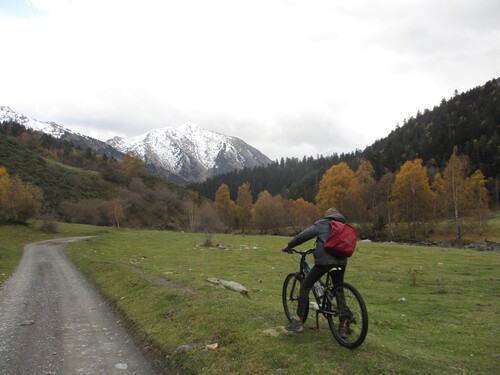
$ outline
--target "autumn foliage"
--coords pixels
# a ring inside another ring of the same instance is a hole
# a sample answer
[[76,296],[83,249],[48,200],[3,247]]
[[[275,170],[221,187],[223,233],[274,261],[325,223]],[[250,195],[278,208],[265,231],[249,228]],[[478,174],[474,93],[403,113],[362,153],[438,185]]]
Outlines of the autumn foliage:
[[15,222],[24,223],[30,218],[36,215],[40,210],[43,195],[41,189],[31,184],[23,182],[18,176],[10,176],[5,167],[0,166],[0,223]]
[[[457,156],[455,151],[446,166],[442,174],[436,170],[432,175],[419,159],[405,162],[395,174],[388,172],[377,181],[374,177],[374,168],[368,160],[361,160],[358,168],[354,171],[345,163],[340,163],[327,170],[320,181],[315,203],[306,201],[302,198],[285,200],[279,195],[272,195],[266,190],[261,191],[254,203],[250,203],[250,187],[247,182],[238,189],[238,199],[236,203],[231,200],[228,185],[222,184],[218,190],[214,206],[221,220],[234,229],[240,228],[244,231],[250,227],[262,233],[297,233],[304,229],[322,216],[328,207],[335,207],[357,226],[359,235],[364,238],[381,238],[385,237],[422,239],[427,238],[438,221],[448,223],[453,230],[455,239],[460,240],[465,226],[480,232],[485,219],[490,213],[488,207],[488,193],[484,176],[480,170],[468,175],[467,157]],[[236,221],[228,220],[231,212],[240,212]]]

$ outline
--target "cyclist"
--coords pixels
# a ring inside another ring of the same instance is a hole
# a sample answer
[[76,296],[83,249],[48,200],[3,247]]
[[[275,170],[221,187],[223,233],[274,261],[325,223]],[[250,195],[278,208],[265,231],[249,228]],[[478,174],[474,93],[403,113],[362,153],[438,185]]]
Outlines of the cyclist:
[[309,293],[316,281],[317,281],[334,266],[342,269],[337,272],[333,272],[332,277],[334,285],[343,282],[347,262],[347,258],[335,257],[331,255],[324,249],[323,244],[327,239],[331,231],[330,221],[335,220],[343,223],[347,222],[346,218],[333,207],[327,210],[324,218],[315,222],[312,226],[298,234],[281,250],[284,252],[288,252],[293,248],[315,237],[316,237],[316,248],[313,254],[315,263],[311,270],[301,284],[298,300],[297,313],[297,317],[288,322],[285,327],[287,330],[299,333],[304,332],[303,322],[305,314],[309,306]]

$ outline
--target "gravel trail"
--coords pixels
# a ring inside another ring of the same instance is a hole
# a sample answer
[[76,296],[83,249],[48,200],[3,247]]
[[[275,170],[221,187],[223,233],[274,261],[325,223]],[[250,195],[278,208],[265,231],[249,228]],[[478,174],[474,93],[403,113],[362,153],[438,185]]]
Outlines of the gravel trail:
[[67,243],[86,239],[86,236],[45,241],[26,246],[21,261],[13,275],[0,286],[0,374],[4,375],[95,374],[154,374],[152,367],[137,347],[133,339],[129,336],[108,304],[96,289],[68,259],[63,251]]

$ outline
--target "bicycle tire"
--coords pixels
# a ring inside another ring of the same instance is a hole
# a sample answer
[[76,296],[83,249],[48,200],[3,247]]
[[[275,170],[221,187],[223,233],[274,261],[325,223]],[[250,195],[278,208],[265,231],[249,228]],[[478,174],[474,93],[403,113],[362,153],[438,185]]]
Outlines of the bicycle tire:
[[365,303],[359,291],[353,286],[347,283],[341,283],[327,290],[325,301],[325,313],[331,332],[338,343],[343,346],[350,349],[354,349],[360,346],[364,341],[368,332],[368,315]]
[[[302,277],[300,273],[291,273],[286,276],[283,284],[282,293],[282,298],[284,311],[285,315],[290,322],[296,314],[298,302],[298,298],[300,291],[300,286]],[[308,315],[308,307],[303,318],[304,324]]]

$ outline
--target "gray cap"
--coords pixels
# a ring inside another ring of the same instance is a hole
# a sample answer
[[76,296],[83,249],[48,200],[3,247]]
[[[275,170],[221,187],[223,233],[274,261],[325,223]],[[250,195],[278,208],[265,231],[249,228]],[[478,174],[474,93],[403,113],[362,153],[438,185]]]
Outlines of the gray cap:
[[340,214],[338,210],[336,208],[332,207],[328,209],[325,214],[325,217],[328,217],[334,214]]

